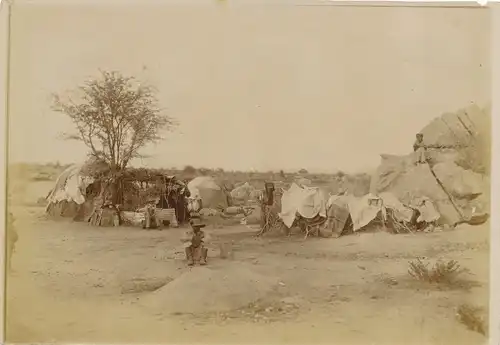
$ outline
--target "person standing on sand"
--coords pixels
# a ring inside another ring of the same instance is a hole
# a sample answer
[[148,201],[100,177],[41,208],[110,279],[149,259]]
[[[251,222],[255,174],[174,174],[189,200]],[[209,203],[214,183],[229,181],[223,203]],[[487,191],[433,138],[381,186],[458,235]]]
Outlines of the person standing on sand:
[[203,224],[196,219],[192,219],[190,223],[192,229],[186,232],[181,240],[184,244],[186,257],[189,266],[193,266],[195,263],[195,261],[199,261],[200,265],[207,265],[207,259],[208,249],[204,245],[209,241],[209,236],[201,229],[205,227],[205,224]]
[[413,146],[413,147],[415,154],[415,165],[428,163],[427,162],[427,155],[426,153],[427,147],[423,141],[423,135],[422,133],[418,133],[417,135],[416,133],[416,140]]

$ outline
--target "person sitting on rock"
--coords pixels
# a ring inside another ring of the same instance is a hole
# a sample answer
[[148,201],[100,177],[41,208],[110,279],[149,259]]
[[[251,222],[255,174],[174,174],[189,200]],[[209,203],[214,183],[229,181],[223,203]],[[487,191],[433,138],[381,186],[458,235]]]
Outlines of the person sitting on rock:
[[201,229],[205,227],[205,224],[203,224],[196,218],[191,220],[190,224],[193,229],[186,232],[181,240],[184,244],[186,257],[189,266],[193,266],[197,261],[202,265],[207,265],[207,259],[208,249],[204,246],[207,242],[209,238],[208,234],[207,234]]
[[418,133],[417,135],[416,133],[416,140],[413,146],[413,147],[415,154],[415,165],[428,163],[427,162],[427,156],[426,151],[427,147],[423,141],[423,135],[422,133]]

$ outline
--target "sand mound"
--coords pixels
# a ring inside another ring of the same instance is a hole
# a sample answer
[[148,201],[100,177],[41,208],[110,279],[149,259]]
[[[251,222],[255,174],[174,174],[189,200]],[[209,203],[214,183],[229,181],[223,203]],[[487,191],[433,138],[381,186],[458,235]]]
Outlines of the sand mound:
[[252,302],[261,298],[268,294],[278,282],[275,278],[264,276],[254,272],[247,266],[243,264],[228,263],[221,267],[195,267],[182,275],[167,285],[143,297],[141,303],[145,308],[159,310],[165,313],[197,313],[233,310],[247,305]]

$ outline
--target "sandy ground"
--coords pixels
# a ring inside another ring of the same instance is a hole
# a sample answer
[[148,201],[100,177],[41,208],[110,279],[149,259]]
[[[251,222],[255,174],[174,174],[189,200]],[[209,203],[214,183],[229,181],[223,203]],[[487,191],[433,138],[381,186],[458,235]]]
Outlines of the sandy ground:
[[[301,236],[256,238],[247,227],[239,226],[211,230],[215,240],[210,249],[209,269],[223,270],[227,266],[241,265],[258,274],[276,278],[279,282],[275,290],[255,305],[232,312],[189,315],[170,315],[155,308],[144,307],[139,301],[152,291],[135,292],[129,287],[138,281],[171,281],[192,268],[186,268],[179,239],[183,229],[150,231],[134,228],[94,228],[81,223],[44,220],[42,207],[24,206],[18,201],[12,209],[16,216],[19,239],[13,259],[13,271],[7,279],[7,325],[6,334],[8,342],[61,342],[194,343],[298,343],[401,344],[480,344],[487,340],[485,336],[469,330],[456,319],[456,308],[463,303],[486,307],[488,303],[489,259],[489,230],[487,225],[479,227],[465,226],[452,231],[429,234],[397,235],[374,233],[347,236],[337,239],[309,239],[304,242]],[[469,289],[440,289],[413,282],[407,273],[408,262],[415,257],[453,259],[472,272],[467,278],[476,283]],[[218,243],[233,243],[234,258],[225,260],[218,258]],[[206,294],[202,279],[184,297],[187,301],[196,294]],[[43,187],[30,188],[29,200],[37,200]]]

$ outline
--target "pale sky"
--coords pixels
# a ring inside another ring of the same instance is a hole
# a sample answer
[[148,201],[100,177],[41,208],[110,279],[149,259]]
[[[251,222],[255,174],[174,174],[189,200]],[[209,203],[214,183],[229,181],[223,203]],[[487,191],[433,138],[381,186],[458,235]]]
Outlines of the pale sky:
[[185,165],[240,170],[294,170],[305,168],[310,171],[333,172],[339,169],[352,172],[375,167],[380,161],[380,153],[405,154],[410,151],[416,133],[433,118],[444,112],[453,111],[474,102],[484,105],[490,101],[490,15],[487,9],[391,8],[272,6],[222,6],[209,2],[202,6],[189,5],[53,6],[16,5],[12,13],[11,125],[10,135],[11,161],[41,161],[80,162],[85,158],[86,148],[79,143],[58,140],[58,134],[71,128],[64,116],[50,111],[50,94],[73,88],[90,76],[98,75],[98,69],[115,70],[137,77],[158,87],[160,103],[180,122],[180,127],[163,142],[146,151],[153,157],[133,165],[176,167],[181,168]]

